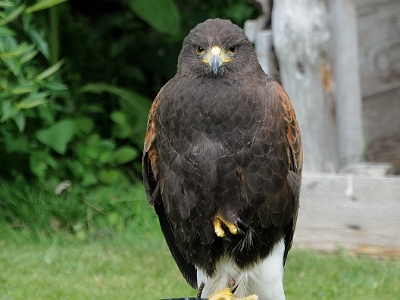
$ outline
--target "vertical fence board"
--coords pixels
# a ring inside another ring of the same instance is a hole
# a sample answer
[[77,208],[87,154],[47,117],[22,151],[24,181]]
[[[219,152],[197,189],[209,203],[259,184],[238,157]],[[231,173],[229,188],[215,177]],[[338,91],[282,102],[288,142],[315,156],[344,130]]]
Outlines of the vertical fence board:
[[301,129],[304,151],[304,170],[313,172],[336,171],[339,167],[339,159],[338,136],[333,94],[332,56],[333,40],[331,18],[329,8],[324,1],[312,0],[297,1],[289,0],[274,1],[272,16],[273,41],[279,64],[282,83],[292,100]]
[[334,7],[335,51],[335,63],[334,67],[335,75],[336,103],[336,114],[338,123],[340,162],[341,166],[356,162],[360,159],[363,142],[362,117],[362,101],[359,70],[358,47],[357,14],[354,0],[334,0]]

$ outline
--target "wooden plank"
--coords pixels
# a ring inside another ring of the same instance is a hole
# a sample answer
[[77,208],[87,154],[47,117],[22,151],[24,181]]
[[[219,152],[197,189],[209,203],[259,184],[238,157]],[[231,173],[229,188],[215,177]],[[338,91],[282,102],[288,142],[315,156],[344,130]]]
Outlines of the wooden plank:
[[375,0],[358,7],[359,48],[360,73],[361,81],[362,93],[364,97],[387,91],[395,88],[400,87],[400,0],[378,1]]
[[348,164],[358,162],[361,154],[363,142],[362,113],[362,100],[360,84],[358,54],[358,46],[357,39],[358,35],[356,6],[353,0],[336,0],[333,4],[335,47],[334,69],[335,75],[336,105],[336,114],[338,127],[340,159],[340,166],[344,166]]
[[366,160],[376,162],[388,162],[392,164],[394,169],[395,174],[400,174],[400,100],[400,87],[386,92],[366,97],[363,100],[363,110],[364,130],[367,141]]
[[370,7],[372,6],[370,5],[384,5],[391,2],[396,1],[398,0],[356,0],[357,9],[360,10]]
[[400,176],[384,177],[371,177],[355,175],[335,175],[306,173],[304,176],[300,208],[296,232],[294,238],[294,245],[298,247],[332,251],[341,246],[351,250],[356,250],[363,247],[393,249],[400,249]]
[[368,140],[372,141],[381,138],[394,135],[400,135],[400,87],[383,93],[366,97],[363,100],[363,121],[364,131]]

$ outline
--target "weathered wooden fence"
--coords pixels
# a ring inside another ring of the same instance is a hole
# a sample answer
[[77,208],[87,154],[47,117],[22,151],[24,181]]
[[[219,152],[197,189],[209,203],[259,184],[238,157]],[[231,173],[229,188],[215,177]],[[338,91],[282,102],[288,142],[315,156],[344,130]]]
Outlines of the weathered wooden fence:
[[[297,245],[323,249],[333,249],[338,244],[354,249],[371,246],[400,249],[400,176],[365,176],[365,170],[374,170],[377,166],[358,167],[362,174],[338,173],[350,164],[356,164],[368,157],[376,161],[388,161],[394,165],[386,170],[400,170],[400,0],[274,0],[257,0],[262,4],[263,14],[259,19],[246,22],[245,31],[254,43],[261,65],[268,74],[280,80],[292,99],[302,132],[304,152],[304,186],[302,196],[302,204],[295,241]],[[272,17],[271,28],[264,27]]]

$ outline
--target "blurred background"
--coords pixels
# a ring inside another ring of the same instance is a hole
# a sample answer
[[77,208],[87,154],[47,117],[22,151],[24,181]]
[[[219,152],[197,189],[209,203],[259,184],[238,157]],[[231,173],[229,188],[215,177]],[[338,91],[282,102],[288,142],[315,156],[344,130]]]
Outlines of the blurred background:
[[[158,226],[158,220],[146,199],[141,179],[141,157],[147,117],[152,101],[160,89],[175,73],[178,54],[189,30],[208,18],[226,18],[243,28],[254,45],[261,64],[266,72],[285,87],[293,102],[302,132],[305,158],[301,207],[294,243],[295,248],[326,250],[339,256],[327,256],[314,252],[295,252],[288,257],[293,269],[288,269],[288,299],[396,299],[399,294],[400,262],[395,258],[400,255],[400,63],[400,2],[396,0],[258,0],[6,0],[0,3],[0,269],[6,270],[0,275],[0,299],[29,299],[31,294],[39,290],[37,299],[63,299],[46,295],[69,295],[65,299],[150,298],[193,293],[184,283],[169,254]],[[36,268],[54,285],[53,291],[36,273],[29,273]],[[354,254],[376,255],[381,261],[359,258]],[[21,273],[26,272],[26,284],[18,293]],[[137,293],[129,286],[133,281],[141,287]],[[64,284],[76,277],[71,288]],[[87,288],[89,297],[79,296]],[[2,283],[9,288],[2,294]],[[172,272],[166,276],[165,267]]]

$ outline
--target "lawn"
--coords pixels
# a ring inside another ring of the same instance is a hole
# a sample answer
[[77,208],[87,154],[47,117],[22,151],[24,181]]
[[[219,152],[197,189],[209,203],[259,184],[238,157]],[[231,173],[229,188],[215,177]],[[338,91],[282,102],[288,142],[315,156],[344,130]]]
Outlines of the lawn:
[[[0,299],[14,300],[37,299],[158,299],[172,297],[195,296],[196,292],[185,283],[173,261],[161,236],[157,233],[121,236],[116,235],[105,240],[88,243],[78,241],[72,237],[64,236],[38,241],[32,241],[29,234],[23,232],[16,234],[5,234],[0,237]],[[400,259],[375,259],[363,256],[355,256],[345,252],[335,255],[303,250],[293,250],[290,254],[286,265],[285,286],[288,300],[337,299],[365,300],[370,299],[399,299],[400,291]]]

